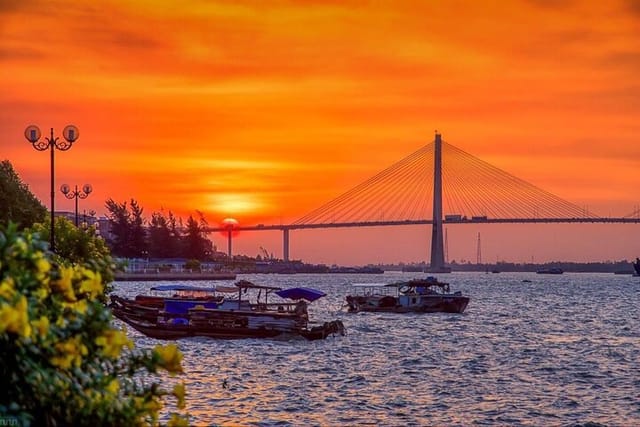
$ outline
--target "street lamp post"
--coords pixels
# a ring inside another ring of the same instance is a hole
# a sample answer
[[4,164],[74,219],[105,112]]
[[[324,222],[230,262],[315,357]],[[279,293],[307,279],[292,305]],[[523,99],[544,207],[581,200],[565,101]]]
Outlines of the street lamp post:
[[40,140],[41,134],[40,129],[34,125],[30,125],[25,130],[24,136],[33,146],[37,151],[44,151],[50,148],[51,200],[51,219],[50,242],[51,251],[55,253],[55,233],[54,222],[55,200],[54,156],[55,149],[63,151],[69,150],[74,142],[78,139],[79,135],[78,128],[70,124],[63,129],[63,140],[57,137],[54,137],[53,128],[51,128],[50,137],[45,137]]
[[76,185],[73,191],[70,190],[70,186],[66,184],[63,184],[60,189],[67,199],[75,199],[75,226],[78,227],[78,198],[82,199],[86,199],[92,191],[92,186],[89,184],[85,184],[82,188],[82,190],[78,190],[78,186]]

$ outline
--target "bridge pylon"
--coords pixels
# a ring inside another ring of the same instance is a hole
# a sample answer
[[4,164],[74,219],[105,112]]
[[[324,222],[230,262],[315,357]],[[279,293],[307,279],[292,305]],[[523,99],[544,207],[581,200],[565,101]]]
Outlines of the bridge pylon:
[[431,258],[430,265],[427,271],[434,273],[450,273],[451,269],[445,266],[444,253],[443,230],[442,197],[442,145],[441,134],[436,132],[434,144],[434,178],[433,201],[431,252]]

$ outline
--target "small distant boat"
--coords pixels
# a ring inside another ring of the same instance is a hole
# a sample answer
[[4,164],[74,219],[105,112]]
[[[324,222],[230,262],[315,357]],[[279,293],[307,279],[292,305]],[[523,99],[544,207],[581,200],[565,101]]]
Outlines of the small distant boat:
[[547,269],[539,270],[535,273],[540,274],[554,274],[559,275],[557,274],[562,274],[565,272],[560,268],[549,268],[551,269]]
[[460,292],[451,293],[448,283],[439,282],[436,278],[431,276],[424,279],[418,279],[388,284],[381,283],[365,284],[354,284],[355,294],[346,296],[349,312],[382,312],[405,313],[411,312],[422,313],[444,312],[449,313],[463,313],[469,302],[469,297],[465,296]]
[[[278,287],[258,285],[242,280],[231,287],[200,288],[181,285],[157,286],[152,290],[172,292],[170,296],[140,295],[133,300],[115,295],[111,296],[110,308],[115,316],[145,335],[159,339],[175,339],[197,336],[228,339],[237,338],[262,338],[275,337],[282,334],[295,335],[311,340],[323,339],[333,334],[344,334],[344,326],[340,320],[325,322],[321,325],[309,327],[307,304],[325,296],[323,292],[308,288],[298,288],[282,289]],[[269,300],[272,293],[283,299],[293,300],[294,302],[279,301],[275,302]]]

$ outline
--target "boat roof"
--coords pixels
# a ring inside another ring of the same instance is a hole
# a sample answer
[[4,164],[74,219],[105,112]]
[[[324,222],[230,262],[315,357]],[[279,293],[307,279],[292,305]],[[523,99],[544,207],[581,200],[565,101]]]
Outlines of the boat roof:
[[294,300],[298,300],[303,299],[312,302],[327,295],[325,293],[315,289],[303,287],[298,287],[296,288],[291,288],[277,291],[276,294],[283,298],[288,298]]
[[449,285],[449,284],[445,282],[438,281],[435,277],[430,276],[425,279],[413,279],[405,281],[390,284],[390,286],[403,287],[401,286],[422,287],[434,286],[445,287]]
[[149,288],[152,290],[155,291],[192,291],[207,292],[211,293],[215,292],[219,290],[219,288],[213,287],[208,288],[188,285],[160,285]]
[[246,280],[240,280],[234,284],[237,288],[244,289],[259,289],[274,290],[278,291],[282,289],[283,288],[278,287],[263,285],[257,285],[253,283]]
[[434,276],[430,276],[424,279],[412,279],[404,281],[391,283],[353,283],[352,286],[357,287],[369,287],[373,288],[378,287],[395,287],[410,286],[414,287],[423,286],[438,286],[443,287],[449,284],[444,282],[439,282]]
[[352,286],[357,287],[388,287],[395,286],[395,284],[381,283],[353,283]]

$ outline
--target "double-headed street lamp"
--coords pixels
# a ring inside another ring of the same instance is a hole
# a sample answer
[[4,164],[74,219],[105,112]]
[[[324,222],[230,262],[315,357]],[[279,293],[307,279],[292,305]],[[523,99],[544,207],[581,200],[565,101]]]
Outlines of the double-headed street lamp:
[[82,199],[86,199],[92,191],[92,186],[89,184],[85,184],[82,188],[82,190],[78,190],[78,186],[75,184],[75,188],[72,192],[68,184],[63,184],[60,189],[67,199],[71,199],[75,198],[75,226],[78,227],[78,198]]
[[63,151],[69,150],[74,142],[78,139],[79,135],[78,129],[72,125],[66,126],[63,130],[64,141],[54,136],[52,127],[50,137],[45,137],[40,140],[41,134],[40,129],[34,125],[30,125],[25,130],[24,136],[33,146],[37,151],[44,151],[50,148],[50,163],[51,185],[51,219],[50,242],[51,251],[55,253],[55,230],[54,226],[55,196],[54,161],[54,155],[55,149]]

